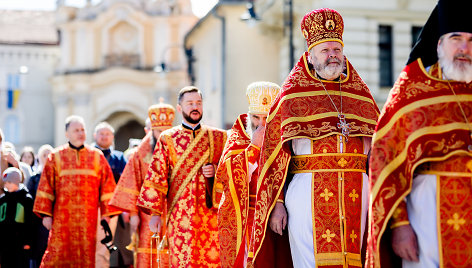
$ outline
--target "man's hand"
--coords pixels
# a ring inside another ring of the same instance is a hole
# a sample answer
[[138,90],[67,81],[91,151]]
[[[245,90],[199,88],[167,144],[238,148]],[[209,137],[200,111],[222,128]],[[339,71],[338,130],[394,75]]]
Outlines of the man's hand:
[[415,233],[410,224],[397,227],[392,230],[392,247],[394,252],[400,257],[405,260],[415,262],[419,262],[418,253],[418,249],[417,238]]
[[5,151],[3,155],[4,161],[5,161],[10,164],[14,167],[19,168],[19,164],[18,162],[15,158],[12,152],[8,151],[6,153]]
[[282,236],[282,232],[285,228],[287,224],[287,213],[284,204],[277,202],[272,212],[271,213],[269,221],[270,223],[270,228],[276,233]]
[[44,217],[42,221],[42,222],[44,226],[47,230],[51,230],[52,224],[52,217]]
[[214,177],[215,173],[215,169],[213,165],[213,164],[208,163],[210,164],[207,164],[202,167],[202,172],[205,178],[210,178]]
[[130,228],[132,233],[137,232],[137,229],[139,225],[140,221],[140,219],[138,215],[132,215],[130,218],[129,224],[130,222]]
[[150,230],[154,233],[156,233],[160,232],[162,222],[161,220],[161,216],[155,215],[153,215],[150,220],[149,225]]
[[259,149],[262,145],[263,140],[265,132],[266,127],[261,125],[260,125],[253,131],[252,136],[251,143],[259,147]]

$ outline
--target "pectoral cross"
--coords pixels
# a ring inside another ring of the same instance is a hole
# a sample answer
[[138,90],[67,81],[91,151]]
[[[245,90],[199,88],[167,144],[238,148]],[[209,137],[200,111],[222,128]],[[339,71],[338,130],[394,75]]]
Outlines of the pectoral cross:
[[339,120],[339,124],[338,122],[337,125],[338,129],[341,129],[341,132],[344,137],[345,137],[347,143],[349,134],[351,128],[348,122],[347,124],[345,118],[344,114],[341,114],[341,112],[338,116]]

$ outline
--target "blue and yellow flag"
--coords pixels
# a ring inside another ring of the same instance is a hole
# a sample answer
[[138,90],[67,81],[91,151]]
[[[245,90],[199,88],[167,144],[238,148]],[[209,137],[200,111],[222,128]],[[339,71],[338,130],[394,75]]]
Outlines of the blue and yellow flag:
[[17,105],[19,98],[21,92],[19,88],[20,86],[20,75],[18,74],[8,74],[8,78],[7,83],[8,83],[7,88],[7,108],[10,109],[15,109]]

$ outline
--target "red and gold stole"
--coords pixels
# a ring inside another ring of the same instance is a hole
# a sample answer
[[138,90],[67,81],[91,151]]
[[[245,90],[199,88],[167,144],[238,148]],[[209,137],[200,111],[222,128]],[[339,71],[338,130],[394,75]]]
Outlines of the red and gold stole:
[[[470,160],[471,153],[467,147],[472,143],[469,129],[459,108],[458,101],[462,103],[469,121],[472,122],[472,114],[469,109],[472,105],[472,84],[449,81],[457,96],[453,94],[447,82],[434,76],[441,73],[435,64],[428,75],[420,59],[404,68],[391,91],[378,123],[373,139],[370,167],[371,189],[368,256],[367,261],[368,267],[380,267],[379,247],[382,236],[395,209],[410,192],[412,184],[413,174],[420,165],[428,162],[447,161],[454,156],[466,157]],[[472,222],[472,212],[466,217],[461,213],[454,216],[454,209],[452,215],[443,214],[442,207],[438,217],[443,232],[454,239],[461,236],[451,235],[450,228],[460,227],[463,219]],[[470,187],[464,184],[465,180],[460,180],[456,177],[450,180],[441,179],[438,188],[447,187],[442,183],[450,181],[450,188],[459,187],[470,192]],[[438,202],[452,200],[458,196],[452,196],[458,194],[463,196],[464,192],[453,191],[443,196],[438,196]],[[462,171],[456,166],[450,165],[451,171]],[[467,179],[470,186],[470,175],[466,175]],[[461,206],[460,210],[465,210],[465,206]]]
[[254,259],[257,255],[265,236],[268,219],[277,199],[281,194],[286,178],[291,158],[290,147],[288,141],[299,138],[307,138],[313,140],[319,140],[330,136],[343,134],[337,126],[339,121],[337,112],[323,88],[323,84],[337,107],[340,107],[340,86],[342,91],[343,107],[342,111],[351,127],[350,137],[369,137],[373,134],[379,110],[369,90],[352,66],[346,58],[347,75],[342,77],[340,81],[332,81],[320,80],[313,75],[307,64],[308,53],[305,53],[294,68],[283,85],[281,93],[277,97],[269,114],[260,161],[260,175],[258,179],[255,215],[251,247]]
[[[167,211],[167,219],[168,219],[173,209],[187,185],[197,174],[205,164],[210,163],[217,165],[226,139],[226,133],[224,132],[217,131],[203,125],[202,128],[197,134],[195,138],[188,145],[188,146],[182,154],[172,159],[178,159],[173,166],[169,178],[169,190],[167,194],[168,204]],[[219,194],[219,198],[213,197],[213,208],[217,208],[221,194],[215,188],[210,191],[215,195]],[[176,155],[179,153],[173,150],[177,149],[170,145],[171,155]],[[169,139],[169,135],[165,137]]]
[[[157,251],[156,246],[151,249],[151,237],[152,233],[149,228],[149,223],[151,216],[139,211],[136,205],[140,190],[145,178],[152,159],[153,151],[151,144],[152,132],[149,132],[143,139],[140,145],[131,153],[127,164],[115,189],[110,205],[127,212],[139,214],[140,222],[137,232],[137,238],[134,250],[135,256],[135,265],[138,267],[148,267],[152,261],[152,267],[160,267],[156,261],[157,257],[156,255]],[[168,267],[162,262],[166,259],[161,257],[161,261],[160,268]],[[160,237],[163,237],[165,233],[165,228],[161,228],[161,232]]]
[[223,185],[224,198],[220,205],[218,213],[218,226],[221,262],[223,267],[242,267],[244,263],[244,252],[247,241],[247,227],[248,223],[250,190],[249,183],[248,164],[256,162],[259,156],[260,149],[255,146],[251,145],[251,141],[249,136],[245,130],[246,126],[247,114],[243,114],[238,117],[231,130],[231,133],[227,141],[218,167],[217,174],[218,182]]
[[[138,207],[146,213],[151,214],[153,213],[161,215],[163,213],[165,200],[167,200],[167,216],[171,214],[172,210],[188,183],[196,176],[201,174],[200,168],[204,165],[209,163],[217,165],[226,141],[226,132],[206,126],[202,126],[200,130],[196,131],[196,136],[192,138],[191,130],[188,134],[180,125],[165,131],[160,136],[160,140],[156,147],[147,177],[144,182],[137,203]],[[217,196],[221,196],[221,191],[216,184],[213,191],[213,208],[217,207],[220,200]]]

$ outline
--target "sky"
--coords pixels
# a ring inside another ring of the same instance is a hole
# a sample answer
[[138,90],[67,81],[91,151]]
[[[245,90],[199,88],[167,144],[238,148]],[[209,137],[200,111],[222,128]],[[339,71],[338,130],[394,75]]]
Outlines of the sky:
[[[56,5],[56,0],[0,0],[0,9],[17,9],[40,10],[54,10]],[[210,9],[216,4],[217,0],[191,0],[193,12],[199,17],[204,16],[207,12]],[[86,3],[86,0],[66,0],[66,5],[81,7]],[[100,0],[92,0],[93,4],[100,2]]]

